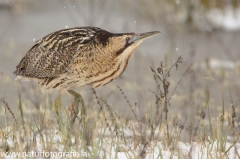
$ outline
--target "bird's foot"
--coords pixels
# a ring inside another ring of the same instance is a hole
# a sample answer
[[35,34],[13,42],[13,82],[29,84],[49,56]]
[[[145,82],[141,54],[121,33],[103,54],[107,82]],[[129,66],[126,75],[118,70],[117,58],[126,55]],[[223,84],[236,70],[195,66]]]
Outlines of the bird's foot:
[[86,111],[84,101],[81,96],[81,95],[71,90],[68,90],[69,93],[74,96],[74,101],[68,108],[68,109],[71,113],[71,123],[73,124],[79,112],[79,106],[81,106],[81,116],[84,117],[86,116]]

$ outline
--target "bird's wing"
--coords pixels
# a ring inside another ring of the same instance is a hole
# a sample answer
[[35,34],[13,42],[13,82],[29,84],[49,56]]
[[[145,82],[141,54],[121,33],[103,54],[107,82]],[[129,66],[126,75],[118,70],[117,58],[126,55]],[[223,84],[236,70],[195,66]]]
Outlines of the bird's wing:
[[81,45],[88,44],[93,40],[96,35],[99,28],[91,27],[86,27],[84,28],[78,28],[66,29],[62,30],[52,33],[37,41],[36,44],[32,47],[21,61],[17,67],[17,69],[14,73],[17,75],[28,77],[37,78],[53,78],[58,76],[67,72],[67,68],[76,53],[79,53]]

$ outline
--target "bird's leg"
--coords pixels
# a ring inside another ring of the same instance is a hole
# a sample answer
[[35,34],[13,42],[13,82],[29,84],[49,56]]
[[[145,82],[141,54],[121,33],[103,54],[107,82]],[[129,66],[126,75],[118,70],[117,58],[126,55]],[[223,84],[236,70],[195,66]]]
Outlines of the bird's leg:
[[74,96],[74,103],[71,104],[68,109],[71,113],[71,123],[73,124],[79,112],[79,106],[81,106],[81,116],[84,118],[86,115],[86,110],[85,106],[84,101],[81,95],[71,90],[68,90],[68,92]]
[[61,124],[61,118],[62,120],[61,115],[61,106],[62,108],[61,100],[62,92],[60,91],[54,102],[55,112],[56,110],[58,124]]

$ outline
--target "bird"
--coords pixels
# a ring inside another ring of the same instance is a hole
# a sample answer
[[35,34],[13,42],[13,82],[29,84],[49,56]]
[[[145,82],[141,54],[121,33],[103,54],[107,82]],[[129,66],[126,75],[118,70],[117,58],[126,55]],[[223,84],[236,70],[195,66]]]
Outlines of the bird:
[[16,74],[16,79],[36,79],[41,86],[46,89],[59,89],[59,94],[55,102],[55,109],[59,114],[57,101],[61,100],[61,95],[64,90],[66,90],[77,98],[82,99],[80,95],[76,95],[76,92],[72,91],[72,89],[79,88],[88,85],[92,86],[94,88],[105,85],[118,78],[125,70],[128,64],[129,59],[133,53],[141,44],[145,40],[160,33],[159,31],[154,31],[142,33],[136,33],[132,32],[128,33],[112,33],[97,27],[76,27],[74,28],[64,29],[49,34],[36,42],[25,55],[17,66],[14,74]]

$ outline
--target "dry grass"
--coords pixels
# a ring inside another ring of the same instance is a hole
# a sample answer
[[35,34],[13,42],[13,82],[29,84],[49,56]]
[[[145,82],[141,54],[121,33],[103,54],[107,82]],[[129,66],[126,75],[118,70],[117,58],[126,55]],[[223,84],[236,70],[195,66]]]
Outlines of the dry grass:
[[[229,78],[239,75],[239,68],[234,69],[234,74],[230,74],[224,68],[216,70],[208,66],[208,62],[206,59],[206,68],[199,67],[192,61],[196,61],[194,45],[191,45],[190,49],[189,60],[181,65],[182,59],[180,58],[176,59],[171,52],[167,55],[165,60],[158,67],[151,66],[147,72],[151,72],[155,82],[155,89],[143,92],[143,94],[149,94],[156,99],[141,103],[132,100],[127,94],[125,87],[117,86],[114,94],[120,93],[118,99],[126,103],[121,107],[127,107],[129,111],[124,112],[124,117],[114,104],[110,104],[107,98],[100,96],[96,90],[92,90],[91,102],[86,102],[86,109],[81,109],[73,124],[71,124],[69,111],[66,107],[70,105],[70,101],[64,103],[60,123],[57,119],[53,109],[53,100],[54,95],[39,89],[39,86],[32,85],[28,83],[32,87],[24,87],[24,84],[16,86],[16,90],[18,90],[18,99],[10,99],[13,100],[18,100],[18,105],[10,105],[8,100],[4,97],[0,97],[1,113],[0,139],[1,143],[0,152],[28,152],[32,151],[36,152],[41,150],[57,152],[62,151],[68,152],[72,150],[79,152],[83,150],[88,153],[88,158],[109,158],[118,158],[117,155],[124,153],[127,158],[147,158],[149,154],[158,150],[159,153],[153,157],[162,158],[169,152],[169,158],[173,158],[177,154],[179,158],[194,158],[194,150],[196,142],[202,146],[201,153],[207,148],[207,154],[209,158],[217,158],[221,159],[226,158],[230,154],[231,148],[237,148],[239,142],[239,137],[240,121],[238,104],[240,100],[239,84],[230,85],[231,81]],[[176,17],[184,11],[188,11],[183,22],[191,23],[192,13],[197,7],[193,5],[187,8],[186,1],[181,1],[183,5],[178,5],[176,0],[170,1],[154,1],[154,8],[148,1],[142,1],[138,4],[144,6],[145,15],[154,22],[158,21],[158,18],[165,19],[164,23],[171,23],[170,19],[174,22],[172,26],[180,22],[173,18],[166,19],[168,15]],[[97,15],[94,16],[91,11],[99,7],[103,8],[109,6],[104,3],[95,4],[94,1],[89,1],[89,14],[84,14],[81,10],[81,3],[77,1],[78,12],[84,15],[83,20],[85,24],[93,25]],[[65,14],[74,25],[78,26],[80,21],[77,14]],[[73,1],[62,1],[65,3],[59,3],[62,9],[64,6],[75,5]],[[223,42],[219,42],[229,57],[231,51],[224,46]],[[9,89],[5,85],[10,79],[5,76],[3,82],[4,89]],[[202,6],[209,7],[209,0],[203,0]],[[215,94],[221,94],[221,100],[216,102]],[[108,23],[111,19],[105,18],[101,23]],[[173,10],[167,8],[168,4],[172,2]],[[226,96],[230,97],[232,102],[226,103]],[[190,146],[190,149],[184,149],[180,144]],[[229,90],[223,88],[226,81],[228,84]],[[133,10],[137,15],[136,5],[132,6]],[[240,155],[236,151],[235,158],[240,158]],[[237,1],[231,1],[232,3],[236,2],[236,7],[240,6]],[[174,68],[180,69],[174,72]],[[214,4],[210,7],[217,7]],[[220,0],[219,5],[224,0]],[[164,9],[159,9],[160,5]],[[235,59],[232,55],[230,59]],[[177,62],[172,62],[174,58]],[[221,103],[220,106],[215,103]],[[128,28],[128,24],[124,26]]]
[[[55,152],[64,151],[68,152],[72,150],[80,152],[84,150],[88,155],[89,158],[97,158],[100,156],[104,157],[117,158],[117,153],[123,153],[130,158],[144,158],[156,149],[167,150],[172,153],[169,155],[172,157],[177,154],[179,158],[193,158],[192,148],[186,153],[178,149],[181,142],[186,144],[194,142],[205,145],[206,143],[212,158],[225,158],[232,147],[234,147],[235,143],[239,143],[239,121],[237,115],[235,103],[230,103],[228,110],[225,110],[223,103],[221,113],[218,115],[217,120],[213,124],[209,107],[211,103],[211,98],[208,87],[205,88],[205,100],[196,112],[191,117],[185,118],[171,112],[174,106],[171,107],[171,101],[181,82],[191,73],[192,65],[189,66],[174,87],[170,83],[172,68],[178,69],[183,61],[182,57],[179,57],[174,64],[170,67],[165,64],[168,62],[161,62],[158,68],[151,67],[156,84],[156,91],[150,91],[156,98],[155,107],[150,106],[145,120],[141,120],[136,108],[141,109],[137,104],[133,106],[121,87],[116,86],[122,95],[121,100],[125,100],[130,110],[129,115],[133,114],[133,118],[128,117],[124,118],[120,117],[113,107],[104,99],[97,94],[96,90],[93,89],[93,102],[85,107],[84,114],[82,108],[73,125],[71,124],[69,111],[66,109],[62,110],[61,122],[57,122],[54,113],[52,109],[52,101],[38,103],[37,109],[39,112],[39,116],[29,118],[26,114],[20,91],[19,92],[19,113],[16,114],[3,98],[2,102],[5,106],[5,113],[6,125],[1,127],[0,132],[0,136],[2,143],[1,152],[26,152],[44,150],[49,152],[51,151]],[[218,144],[216,154],[212,154],[211,148],[215,148],[214,144]],[[218,83],[210,78],[213,83],[217,85],[220,92],[222,91]],[[163,158],[164,154],[158,153],[159,157]],[[13,124],[8,124],[8,120],[12,120]],[[231,146],[225,146],[231,142]],[[162,148],[158,147],[161,142]],[[174,89],[170,92],[172,86]],[[193,75],[188,77],[193,78]],[[49,96],[45,95],[46,99]],[[115,154],[110,154],[115,151]]]

